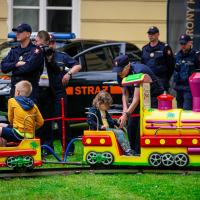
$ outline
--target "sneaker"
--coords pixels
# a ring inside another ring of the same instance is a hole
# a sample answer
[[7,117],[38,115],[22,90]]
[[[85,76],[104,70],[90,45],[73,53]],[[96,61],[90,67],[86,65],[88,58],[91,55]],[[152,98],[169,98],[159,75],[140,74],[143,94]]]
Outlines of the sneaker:
[[129,150],[125,152],[125,156],[133,156],[133,151],[131,150]]
[[68,152],[68,156],[73,156],[74,154],[74,152]]

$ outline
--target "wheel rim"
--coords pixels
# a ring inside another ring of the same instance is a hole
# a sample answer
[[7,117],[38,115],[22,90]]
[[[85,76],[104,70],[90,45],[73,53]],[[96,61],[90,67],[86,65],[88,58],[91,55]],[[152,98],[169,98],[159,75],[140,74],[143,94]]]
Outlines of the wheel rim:
[[23,159],[24,162],[24,166],[27,167],[32,167],[34,162],[33,158],[30,156],[25,156]]
[[161,165],[161,155],[157,153],[154,153],[149,156],[149,161],[150,165],[157,167]]
[[162,163],[163,165],[168,167],[173,165],[174,163],[174,156],[172,154],[168,153],[164,154],[162,156]]
[[102,152],[102,164],[105,165],[110,165],[113,161],[113,155],[112,154],[108,152],[104,152],[103,154]]
[[179,167],[183,167],[187,165],[188,164],[188,160],[189,160],[187,155],[183,153],[178,153],[180,154],[176,154],[174,158],[175,165]]
[[6,163],[9,168],[13,168],[17,166],[16,160],[15,157],[8,157],[8,158],[6,162]]
[[86,161],[90,164],[93,165],[97,163],[97,153],[95,152],[91,152],[89,153],[88,153],[86,157]]

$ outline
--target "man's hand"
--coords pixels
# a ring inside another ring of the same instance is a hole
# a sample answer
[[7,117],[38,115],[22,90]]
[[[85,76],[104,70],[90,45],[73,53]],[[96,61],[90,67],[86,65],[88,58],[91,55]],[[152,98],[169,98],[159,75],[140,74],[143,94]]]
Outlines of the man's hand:
[[49,56],[46,56],[47,62],[52,62],[53,56],[53,54]]
[[16,64],[16,67],[19,67],[25,64],[27,62],[22,61],[18,61]]
[[128,119],[125,113],[123,113],[123,114],[119,119],[118,121],[120,125],[119,128],[123,128],[124,127],[127,120]]
[[68,83],[71,77],[70,76],[67,72],[63,77],[62,82],[62,83],[65,87]]

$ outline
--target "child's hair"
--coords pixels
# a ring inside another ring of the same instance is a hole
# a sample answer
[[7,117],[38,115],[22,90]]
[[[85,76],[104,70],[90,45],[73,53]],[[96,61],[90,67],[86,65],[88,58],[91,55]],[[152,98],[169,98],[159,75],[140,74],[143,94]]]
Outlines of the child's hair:
[[43,40],[46,44],[49,43],[50,39],[50,36],[48,32],[43,30],[42,30],[38,32],[37,35],[39,38]]
[[105,104],[109,106],[111,106],[113,102],[111,95],[107,92],[103,91],[100,91],[93,100],[93,106],[98,108],[100,104]]
[[32,86],[30,82],[25,80],[18,82],[15,86],[15,90],[18,90],[20,92],[20,96],[22,96],[29,97],[32,91]]

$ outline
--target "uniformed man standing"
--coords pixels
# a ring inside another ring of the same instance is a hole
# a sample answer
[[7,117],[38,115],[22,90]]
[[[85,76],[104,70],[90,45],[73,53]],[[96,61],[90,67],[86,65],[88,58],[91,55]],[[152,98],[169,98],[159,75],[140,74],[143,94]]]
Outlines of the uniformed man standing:
[[[64,100],[65,106],[65,116],[67,116],[67,103],[66,86],[71,78],[72,78],[73,74],[77,73],[81,68],[78,62],[67,54],[66,53],[55,50],[56,46],[56,42],[53,36],[49,35],[47,31],[39,31],[36,38],[36,45],[40,45],[43,50],[43,52],[45,59],[45,67],[46,65],[49,81],[49,85],[50,87],[49,98],[45,101],[47,105],[51,105],[50,106],[47,111],[41,113],[47,113],[46,117],[60,117],[62,112],[61,111],[61,98],[65,99]],[[52,131],[47,134],[40,135],[44,138],[42,140],[43,144],[47,144],[53,148],[53,135]],[[67,136],[66,145],[70,142],[72,136],[71,135],[69,129],[68,123],[66,121]],[[61,121],[58,121],[58,126],[60,138],[61,138],[62,128]],[[74,148],[72,144],[70,151],[71,154],[73,154]]]
[[180,49],[176,55],[175,57],[176,63],[173,78],[175,85],[174,89],[176,90],[177,94],[176,93],[177,106],[178,108],[182,108],[186,110],[191,110],[192,108],[192,96],[191,91],[189,85],[189,77],[196,69],[200,69],[200,54],[193,49],[192,48],[192,40],[190,36],[185,34],[182,34],[179,39]]
[[12,72],[11,79],[11,89],[10,94],[12,98],[14,96],[15,88],[15,84],[22,80],[27,80],[32,84],[33,90],[30,97],[35,101],[36,96],[38,88],[39,80],[42,69],[43,61],[43,57],[40,48],[35,46],[31,41],[30,38],[32,31],[32,30],[31,26],[25,23],[23,23],[12,29],[12,31],[16,32],[16,40],[21,43],[17,46],[12,48],[6,57],[2,60],[1,65],[1,69],[3,73],[5,73]]
[[151,27],[150,27],[147,33],[148,33],[148,37],[150,42],[142,48],[142,54],[141,59],[142,57],[142,63],[150,67],[150,68],[154,73],[161,81],[163,84],[165,91],[168,91],[169,87],[169,82],[174,70],[174,58],[173,53],[169,45],[159,41],[159,30],[157,27],[153,26]]

